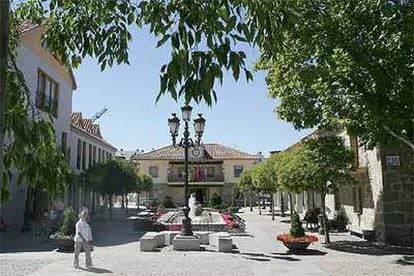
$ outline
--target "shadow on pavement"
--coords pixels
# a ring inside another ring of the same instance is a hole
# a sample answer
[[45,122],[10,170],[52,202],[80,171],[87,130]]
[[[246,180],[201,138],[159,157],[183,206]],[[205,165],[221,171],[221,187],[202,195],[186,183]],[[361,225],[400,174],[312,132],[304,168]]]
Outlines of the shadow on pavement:
[[242,257],[253,260],[262,261],[270,261],[270,258],[283,260],[288,261],[301,261],[300,259],[288,256],[278,256],[284,254],[274,253],[267,254],[259,253],[251,253],[245,252],[247,253],[241,253],[241,255],[247,255]]
[[112,273],[114,272],[111,271],[106,269],[93,267],[89,268],[80,268],[82,267],[78,268],[81,270],[90,272],[99,274]]
[[48,236],[37,236],[32,232],[27,232],[23,233],[19,232],[0,232],[0,253],[27,252],[36,252],[53,251],[58,247],[56,243],[48,238]]
[[243,256],[245,259],[257,261],[263,262],[270,261],[270,259],[269,258],[261,257],[253,257]]
[[414,256],[403,256],[402,258],[396,261],[397,264],[406,265],[414,265]]
[[140,232],[133,232],[133,222],[126,219],[130,215],[137,211],[134,209],[130,209],[127,216],[125,213],[125,209],[114,208],[113,213],[113,217],[109,218],[109,214],[99,215],[93,218],[91,224],[93,240],[94,245],[100,247],[113,246],[125,244],[133,242],[138,242],[140,237],[144,235],[146,231]]
[[406,255],[414,255],[413,249],[393,246],[387,246],[381,245],[366,241],[337,241],[325,246],[332,250],[357,254],[372,255],[378,256],[399,254]]

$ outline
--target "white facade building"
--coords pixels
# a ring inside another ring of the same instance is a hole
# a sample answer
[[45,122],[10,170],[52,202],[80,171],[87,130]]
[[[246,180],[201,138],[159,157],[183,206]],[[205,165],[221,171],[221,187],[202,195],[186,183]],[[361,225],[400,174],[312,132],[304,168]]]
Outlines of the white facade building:
[[[43,116],[47,114],[44,110],[51,108],[53,120],[58,145],[66,152],[68,139],[71,131],[71,126],[70,122],[72,107],[72,100],[73,90],[76,89],[76,83],[71,69],[64,66],[42,45],[42,29],[36,25],[27,24],[21,27],[21,43],[17,50],[17,65],[23,74],[27,85],[30,91],[30,101],[35,108],[36,116]],[[10,200],[1,206],[2,215],[10,229],[20,229],[23,224],[23,217],[25,208],[27,193],[27,185],[16,186],[16,177],[13,177],[12,181],[7,185],[10,192]]]
[[[30,24],[20,27],[21,35],[21,43],[17,51],[17,65],[23,74],[27,85],[30,91],[30,100],[35,109],[36,116],[47,116],[46,110],[51,111],[58,146],[66,156],[71,168],[76,172],[86,169],[93,163],[106,160],[115,155],[116,148],[104,140],[100,132],[99,125],[95,124],[89,119],[83,119],[81,113],[72,113],[72,100],[73,92],[77,85],[72,70],[62,65],[58,59],[49,52],[42,41],[43,31],[41,27]],[[11,230],[20,230],[23,225],[25,208],[29,192],[33,194],[29,203],[34,206],[34,198],[47,204],[38,194],[34,195],[33,189],[28,189],[26,184],[16,186],[16,176],[8,185],[11,199],[1,205],[1,216]],[[73,204],[75,209],[88,203],[85,199],[88,194],[77,184],[74,188],[70,186],[66,204]],[[76,199],[71,202],[71,198]]]

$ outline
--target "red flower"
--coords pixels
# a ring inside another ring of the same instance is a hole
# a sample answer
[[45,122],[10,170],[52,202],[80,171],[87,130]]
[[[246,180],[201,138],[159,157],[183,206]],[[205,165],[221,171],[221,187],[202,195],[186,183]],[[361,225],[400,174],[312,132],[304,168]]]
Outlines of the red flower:
[[285,234],[279,234],[276,239],[285,243],[296,242],[306,242],[313,243],[319,240],[318,239],[316,236],[312,235],[306,235],[302,237],[294,237],[289,234]]

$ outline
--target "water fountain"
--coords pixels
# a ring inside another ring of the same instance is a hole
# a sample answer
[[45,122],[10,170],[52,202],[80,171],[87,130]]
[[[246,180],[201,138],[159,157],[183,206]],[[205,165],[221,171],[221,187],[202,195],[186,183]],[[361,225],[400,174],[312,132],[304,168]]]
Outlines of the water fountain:
[[[191,194],[189,201],[189,217],[191,220],[191,226],[194,231],[206,231],[219,232],[227,230],[225,222],[221,216],[217,211],[210,211],[202,208],[200,204],[196,202],[194,194]],[[171,211],[165,214],[158,219],[158,223],[159,222],[164,225],[171,230],[179,230],[181,227],[182,219],[184,218],[184,214],[182,210],[178,210],[176,211]]]

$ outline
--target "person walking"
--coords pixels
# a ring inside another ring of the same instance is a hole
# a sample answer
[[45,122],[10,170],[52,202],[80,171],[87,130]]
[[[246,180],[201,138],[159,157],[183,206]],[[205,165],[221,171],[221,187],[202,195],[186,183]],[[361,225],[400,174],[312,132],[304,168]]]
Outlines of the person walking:
[[91,246],[92,236],[91,229],[87,221],[88,214],[83,210],[79,215],[79,220],[76,224],[75,229],[76,230],[74,240],[75,247],[74,256],[74,264],[73,264],[75,268],[79,268],[79,255],[82,247],[84,249],[86,261],[85,262],[86,267],[88,268],[92,266],[91,251]]

